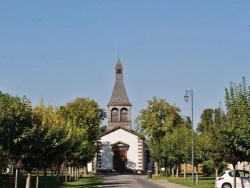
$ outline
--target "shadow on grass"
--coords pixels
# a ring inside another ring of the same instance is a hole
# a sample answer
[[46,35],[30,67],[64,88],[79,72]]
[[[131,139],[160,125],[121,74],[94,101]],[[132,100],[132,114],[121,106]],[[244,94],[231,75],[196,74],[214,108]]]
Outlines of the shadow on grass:
[[95,188],[99,186],[97,185],[102,185],[103,183],[103,179],[101,177],[93,176],[86,176],[88,177],[84,177],[77,180],[78,181],[64,183],[62,187],[63,188],[69,188],[73,187],[78,188],[82,187],[87,188]]
[[[15,177],[11,176],[7,176],[5,177],[1,177],[0,180],[0,188],[14,188],[15,186]],[[60,187],[57,184],[56,180],[56,176],[48,176],[47,179],[47,188],[53,188]],[[19,176],[17,182],[18,188],[25,188],[26,184],[26,176]],[[43,176],[39,176],[39,188],[43,188],[44,186],[44,178]],[[36,178],[38,177],[34,175],[34,176],[31,177],[31,187],[35,187],[36,183]],[[61,183],[64,179],[64,177],[60,177],[60,181]]]
[[208,177],[203,176],[199,176],[199,179],[202,180],[215,180],[215,177],[214,176]]

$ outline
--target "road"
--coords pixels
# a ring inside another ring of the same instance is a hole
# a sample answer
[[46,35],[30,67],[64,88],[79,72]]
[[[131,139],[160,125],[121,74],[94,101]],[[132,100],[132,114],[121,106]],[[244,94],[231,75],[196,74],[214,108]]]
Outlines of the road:
[[103,176],[104,178],[104,184],[100,187],[107,188],[165,188],[165,186],[158,185],[158,184],[151,181],[147,179],[147,175],[134,174],[130,175],[131,174],[104,174],[100,176]]

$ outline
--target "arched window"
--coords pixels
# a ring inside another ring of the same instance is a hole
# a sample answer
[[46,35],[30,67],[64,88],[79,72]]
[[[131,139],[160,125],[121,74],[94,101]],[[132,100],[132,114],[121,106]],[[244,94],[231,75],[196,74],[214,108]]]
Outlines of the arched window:
[[128,113],[126,108],[122,108],[121,111],[121,121],[128,121],[128,117],[127,119]]
[[111,111],[111,121],[118,121],[118,109],[117,108],[113,108]]

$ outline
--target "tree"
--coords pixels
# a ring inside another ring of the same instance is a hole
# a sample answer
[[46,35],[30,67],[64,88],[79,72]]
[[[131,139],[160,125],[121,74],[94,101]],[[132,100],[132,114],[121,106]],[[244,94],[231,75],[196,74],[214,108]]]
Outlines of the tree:
[[[238,161],[250,161],[250,142],[249,138],[250,130],[250,86],[247,87],[246,80],[244,76],[241,83],[237,84],[230,82],[230,88],[225,88],[225,96],[226,116],[226,120],[223,124],[221,131],[221,140],[224,151],[231,156],[227,161],[233,164],[234,170]],[[235,187],[236,182],[234,182]]]
[[153,99],[147,101],[148,105],[146,109],[142,109],[134,122],[138,125],[136,128],[141,137],[149,139],[149,148],[152,154],[152,158],[155,162],[155,168],[156,175],[158,172],[158,163],[161,163],[162,160],[164,160],[163,152],[163,148],[161,146],[162,140],[165,135],[173,132],[176,127],[188,126],[188,123],[181,118],[180,114],[180,109],[176,106],[170,105],[166,100],[153,97]]
[[223,139],[225,139],[224,144],[226,150],[233,155],[239,157],[240,161],[250,160],[250,142],[249,138],[250,128],[250,87],[247,87],[245,78],[243,76],[242,83],[236,85],[235,83],[231,83],[229,89],[225,89],[226,94],[225,98],[226,112],[226,121],[223,128],[222,133]]
[[[198,151],[203,153],[202,155],[204,158],[204,160],[209,159],[213,160],[215,167],[215,173],[217,177],[218,175],[218,171],[219,167],[224,160],[229,157],[224,151],[221,145],[220,138],[220,130],[222,126],[225,121],[225,115],[222,109],[222,107],[221,107],[214,109],[214,110],[210,108],[204,110],[201,116],[200,115],[201,119],[196,129],[199,134],[199,135],[205,143],[199,147],[197,148],[203,149]],[[199,142],[198,145],[203,142]]]
[[196,129],[197,132],[200,133],[209,132],[211,125],[213,125],[213,119],[214,113],[213,109],[209,108],[210,109],[205,109],[200,117],[200,123],[198,123],[198,125]]
[[166,100],[153,97],[153,99],[152,100],[148,100],[148,105],[146,109],[142,109],[136,119],[135,122],[137,124],[136,128],[139,133],[144,137],[146,137],[150,139],[151,140],[158,140],[164,136],[167,132],[172,132],[174,128],[183,124],[183,120],[180,115],[180,109],[176,106],[170,105]]
[[107,130],[107,126],[106,125],[102,125],[104,126],[101,126],[99,132],[100,134],[106,131]]
[[[164,136],[159,145],[162,149],[162,155],[165,167],[165,169],[170,168],[168,169],[173,169],[175,168],[177,172],[180,165],[187,162],[191,159],[191,141],[190,143],[191,137],[191,131],[188,127],[182,126],[174,128],[172,132],[168,133]],[[174,176],[173,172],[172,171],[172,176]]]
[[18,142],[26,131],[31,128],[32,124],[31,117],[31,105],[29,100],[25,96],[22,98],[12,96],[8,94],[4,94],[0,92],[0,148],[1,152],[0,159],[8,159],[10,164],[19,164],[19,160],[21,155],[22,155],[22,151],[18,144]]
[[99,127],[102,121],[106,116],[106,112],[101,108],[99,106],[95,101],[87,98],[77,98],[73,101],[68,103],[60,108],[60,113],[63,117],[66,123],[71,129],[71,148],[67,154],[67,160],[70,165],[81,165],[86,166],[87,162],[91,161],[96,153],[99,149],[98,145],[95,143],[96,139],[99,134]]
[[65,150],[67,146],[67,132],[64,126],[64,122],[62,118],[55,108],[51,104],[46,108],[42,98],[40,104],[32,110],[32,119],[33,127],[27,131],[19,141],[19,147],[23,147],[23,154],[21,159],[23,166],[28,173],[26,187],[30,187],[30,179],[33,168],[34,169],[44,168],[44,187],[47,187],[47,168],[52,169],[52,165],[57,166],[61,165],[65,159]]

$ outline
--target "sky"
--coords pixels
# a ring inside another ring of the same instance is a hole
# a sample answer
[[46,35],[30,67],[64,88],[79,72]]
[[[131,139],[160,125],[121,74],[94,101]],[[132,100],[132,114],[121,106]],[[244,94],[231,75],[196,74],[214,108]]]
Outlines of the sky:
[[[183,116],[191,116],[191,102],[184,102],[185,90],[193,90],[193,98],[194,128],[199,123],[201,114],[205,108],[218,108],[220,103],[224,104],[225,88],[230,88],[230,82],[240,83],[244,75],[250,86],[250,1],[246,0],[237,1],[231,0],[142,0],[54,0],[30,1],[26,0],[18,1],[0,0],[0,91],[21,97],[25,95],[29,98],[34,106],[38,104],[42,96],[46,102],[58,107],[72,101],[78,97],[85,97],[95,100],[105,111],[111,96],[115,81],[115,66],[119,56],[123,65],[124,75],[124,82],[132,108],[132,122],[139,114],[140,110],[147,107],[147,102],[155,96],[179,107]],[[107,119],[102,123],[107,125]]]

